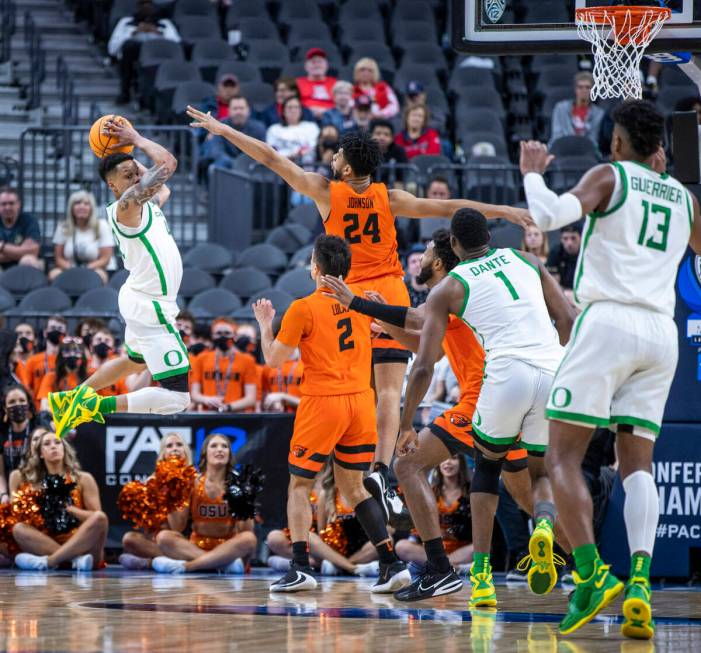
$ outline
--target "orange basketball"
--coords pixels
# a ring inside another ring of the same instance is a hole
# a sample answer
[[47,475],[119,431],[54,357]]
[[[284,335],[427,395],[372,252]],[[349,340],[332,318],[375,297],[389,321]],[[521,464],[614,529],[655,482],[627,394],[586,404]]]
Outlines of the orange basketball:
[[115,137],[104,134],[103,129],[105,122],[112,121],[121,124],[125,124],[131,127],[131,123],[125,118],[118,115],[112,114],[103,116],[92,124],[89,134],[89,145],[95,155],[99,158],[103,158],[109,154],[122,153],[131,153],[133,149],[133,145],[127,145],[112,149],[108,149],[117,142]]

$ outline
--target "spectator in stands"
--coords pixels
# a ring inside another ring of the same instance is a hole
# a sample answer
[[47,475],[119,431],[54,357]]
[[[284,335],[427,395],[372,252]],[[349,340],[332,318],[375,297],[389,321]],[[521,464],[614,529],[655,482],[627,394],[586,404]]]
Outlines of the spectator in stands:
[[[252,118],[250,106],[247,99],[243,96],[235,95],[229,100],[228,117],[223,122],[237,130],[259,140],[265,140],[266,129],[262,122]],[[216,166],[231,169],[236,158],[241,154],[240,150],[223,137],[208,134],[200,149],[200,156],[205,165],[212,163]]]
[[317,144],[315,159],[321,164],[316,168],[316,172],[330,179],[332,175],[331,165],[334,154],[339,150],[340,135],[338,130],[334,124],[328,124],[321,127],[319,138]]
[[525,229],[521,245],[521,250],[534,254],[539,258],[543,264],[546,264],[549,256],[549,246],[547,236],[533,224]]
[[44,374],[36,398],[40,403],[41,410],[49,410],[48,397],[49,392],[67,391],[81,384],[88,376],[87,358],[84,344],[81,338],[73,336],[65,336],[58,348],[55,371]]
[[372,102],[372,113],[374,118],[392,118],[398,114],[400,109],[398,100],[392,88],[381,79],[379,67],[374,59],[367,57],[359,59],[354,68],[354,87],[353,94],[355,98],[364,95],[369,97]]
[[74,450],[65,439],[58,440],[53,432],[46,432],[34,446],[26,464],[22,466],[18,480],[21,486],[39,490],[45,477],[49,475],[62,475],[66,483],[76,483],[76,488],[71,494],[72,501],[66,507],[67,513],[76,519],[78,525],[68,532],[44,532],[22,521],[13,527],[13,537],[23,552],[15,557],[15,564],[22,570],[46,571],[58,568],[60,564],[70,562],[75,571],[90,571],[103,567],[103,551],[108,528],[108,520],[101,508],[98,486],[91,474],[82,471]]
[[41,235],[38,220],[33,215],[21,211],[22,206],[19,193],[16,189],[9,187],[1,187],[0,192],[0,268],[6,269],[17,264],[32,266],[43,270],[43,263],[39,258]]
[[328,68],[328,62],[326,52],[320,48],[311,48],[306,52],[304,65],[307,75],[296,79],[302,105],[310,110],[318,121],[327,110],[334,108],[334,102],[332,94],[333,88],[337,80],[333,77],[327,76]]
[[14,351],[14,370],[15,374],[22,384],[28,386],[26,366],[28,360],[34,352],[35,342],[35,331],[31,324],[22,322],[15,327],[15,332],[17,339]]
[[417,307],[425,302],[428,295],[428,288],[425,283],[421,278],[421,261],[426,248],[425,245],[416,243],[410,248],[406,256],[405,271],[406,269],[405,281],[409,294],[412,307]]
[[0,426],[0,444],[2,451],[0,458],[0,503],[7,503],[9,499],[8,487],[8,479],[11,472],[18,468],[29,450],[30,442],[30,435],[35,426],[35,414],[32,400],[29,392],[23,385],[15,385],[6,387],[0,400],[0,412],[2,419]]
[[245,322],[237,325],[234,343],[237,349],[246,353],[253,357],[255,363],[256,381],[256,401],[255,410],[250,409],[246,412],[260,412],[263,398],[263,365],[258,362],[259,358],[259,351],[258,347],[259,337],[259,333],[254,323]]
[[283,104],[283,118],[281,124],[274,124],[269,127],[266,134],[266,142],[283,155],[298,163],[314,163],[316,148],[319,133],[319,126],[314,122],[303,120],[302,105],[298,97],[289,97]]
[[592,103],[590,94],[594,81],[591,73],[584,71],[576,74],[574,78],[574,88],[575,96],[574,100],[562,100],[555,105],[552,116],[550,146],[557,139],[563,136],[574,135],[586,136],[598,147],[599,132],[604,115],[604,110]]
[[217,119],[222,120],[228,118],[230,113],[230,103],[231,99],[240,95],[240,84],[237,76],[232,73],[228,73],[221,76],[218,82],[216,98],[217,106]]
[[43,334],[45,349],[29,357],[26,364],[26,384],[35,400],[38,409],[39,403],[37,397],[43,377],[48,374],[55,371],[56,359],[60,345],[67,333],[67,321],[61,316],[53,316],[48,318]]
[[98,219],[98,212],[96,202],[92,193],[82,190],[71,194],[67,204],[66,219],[57,225],[53,238],[55,266],[49,273],[49,279],[53,280],[63,271],[75,267],[84,267],[94,270],[106,284],[108,279],[107,270],[114,253],[114,239],[110,228],[105,219]]
[[[90,357],[88,363],[88,376],[94,374],[96,370],[109,360],[115,357],[115,339],[108,327],[98,329],[91,338],[89,349]],[[98,391],[98,394],[102,396],[116,396],[129,393],[132,389],[127,386],[125,379],[119,379],[114,383]]]
[[409,160],[418,155],[441,155],[440,135],[435,129],[428,127],[429,115],[428,108],[424,105],[417,105],[405,109],[403,124],[403,130],[395,138],[395,142],[404,148]]
[[[223,412],[243,412],[255,406],[256,400],[257,383],[255,361],[253,357],[237,347],[235,343],[236,331],[236,323],[229,318],[221,317],[215,319],[211,326],[212,340],[216,350],[203,352],[196,358],[192,374],[192,382],[191,395],[194,402],[201,405],[205,410]],[[249,345],[241,341],[241,345]]]
[[560,238],[560,243],[552,249],[548,257],[546,265],[550,271],[559,282],[562,288],[567,289],[573,289],[574,276],[581,243],[581,225],[577,223],[565,226],[561,229]]
[[97,331],[108,328],[108,327],[104,320],[94,317],[88,317],[80,320],[73,334],[81,338],[86,348],[89,348],[91,344],[91,340],[93,336]]
[[[429,199],[448,200],[452,197],[451,188],[448,179],[439,175],[431,178],[426,191],[426,197]],[[432,239],[432,235],[435,230],[443,228],[450,229],[450,219],[444,218],[428,218],[419,221],[419,232],[421,241],[426,242]]]
[[392,122],[386,119],[374,119],[370,124],[370,131],[373,138],[378,142],[382,156],[382,164],[398,164],[400,167],[394,170],[382,169],[380,173],[380,181],[394,187],[401,187],[404,179],[404,171],[401,166],[409,162],[404,148],[394,142],[394,128]]
[[267,365],[263,366],[262,374],[263,380],[263,396],[262,409],[269,412],[285,412],[294,413],[301,399],[300,386],[304,370],[302,361],[300,360],[299,351],[295,350],[290,358],[279,368],[272,368]]
[[196,335],[196,322],[194,317],[189,311],[183,310],[176,316],[175,324],[183,341],[188,350],[191,369],[191,374],[195,358],[206,349],[206,344],[199,342]]
[[341,135],[346,132],[356,129],[356,124],[353,117],[353,85],[349,82],[342,80],[338,80],[333,87],[334,107],[325,112],[321,119],[321,126],[332,125],[336,127]]
[[196,322],[190,338],[188,350],[192,356],[197,356],[204,351],[212,350],[211,330],[209,324],[197,324]]
[[164,39],[180,43],[181,38],[174,24],[169,19],[157,19],[152,0],[140,0],[133,16],[128,16],[119,20],[112,33],[107,46],[109,54],[118,61],[121,91],[116,101],[119,105],[130,102],[132,87],[136,79],[137,67],[141,46],[143,42],[154,39]]
[[353,110],[353,118],[357,130],[364,131],[369,130],[372,119],[372,101],[368,96],[362,95],[355,99]]
[[[276,80],[274,85],[275,91],[275,101],[263,110],[256,116],[267,128],[274,124],[280,123],[282,119],[282,112],[284,101],[291,97],[300,97],[300,93],[296,79],[289,77],[281,77]],[[307,108],[303,106],[303,121],[314,121],[314,114]]]
[[[422,105],[429,105],[426,91],[423,84],[419,81],[415,80],[411,80],[407,84],[405,91],[403,106],[403,111],[411,107]],[[431,107],[429,122],[429,126],[433,127],[440,131],[446,125],[446,118],[445,111],[442,109]],[[443,149],[446,149],[444,144]]]

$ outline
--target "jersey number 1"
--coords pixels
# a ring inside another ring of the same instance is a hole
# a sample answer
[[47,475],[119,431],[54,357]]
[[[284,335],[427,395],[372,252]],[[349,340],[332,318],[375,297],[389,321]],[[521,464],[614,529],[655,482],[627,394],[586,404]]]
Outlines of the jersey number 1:
[[513,300],[519,299],[519,295],[510,281],[503,271],[499,271],[495,273],[495,277],[499,278],[504,284],[508,290]]
[[[360,225],[358,214],[345,214],[343,220],[346,225],[344,232],[344,239],[350,244],[357,244],[361,242],[361,234],[359,233]],[[380,237],[378,217],[378,213],[372,213],[367,216],[367,219],[362,229],[362,235],[371,236],[371,243],[380,243]]]
[[342,352],[347,350],[354,349],[354,341],[351,339],[352,335],[352,323],[350,318],[342,318],[337,323],[337,329],[342,330],[339,336],[339,351]]
[[[656,204],[651,205],[645,200],[643,200],[643,220],[637,244],[662,251],[666,251],[668,234],[671,218],[671,208]],[[661,216],[657,222],[655,232],[646,240],[649,216]],[[656,236],[660,236],[660,241],[655,240]]]

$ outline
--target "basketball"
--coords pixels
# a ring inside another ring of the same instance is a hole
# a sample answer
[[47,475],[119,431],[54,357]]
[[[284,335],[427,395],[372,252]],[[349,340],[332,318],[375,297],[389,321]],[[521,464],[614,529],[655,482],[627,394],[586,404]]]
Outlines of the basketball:
[[122,153],[130,153],[133,149],[133,145],[127,145],[113,149],[109,149],[116,141],[115,137],[104,134],[103,129],[106,122],[111,120],[131,127],[131,123],[125,118],[121,116],[113,114],[109,114],[101,117],[92,124],[89,134],[89,145],[94,154],[99,158],[103,158],[109,154]]

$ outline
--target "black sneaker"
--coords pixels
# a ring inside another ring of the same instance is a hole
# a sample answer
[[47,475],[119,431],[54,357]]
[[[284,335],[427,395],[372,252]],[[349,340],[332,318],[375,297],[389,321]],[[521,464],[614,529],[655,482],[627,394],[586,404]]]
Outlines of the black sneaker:
[[528,583],[528,569],[522,570],[515,567],[507,571],[505,578],[506,582],[519,582]]
[[400,601],[416,601],[457,592],[462,588],[463,583],[452,567],[445,573],[441,573],[436,571],[427,565],[425,571],[411,584],[394,593],[394,598]]
[[380,572],[378,580],[371,589],[371,593],[392,593],[410,584],[411,584],[411,575],[405,563],[398,560],[391,564],[386,564],[380,563]]
[[314,570],[309,566],[302,567],[298,566],[293,562],[291,562],[289,571],[280,579],[271,584],[269,588],[271,593],[282,592],[294,592],[306,590],[314,590],[317,586],[317,582],[314,576]]
[[364,479],[363,483],[366,490],[370,493],[380,506],[383,511],[385,522],[398,530],[410,530],[414,526],[409,512],[400,497],[386,484],[384,476],[378,472],[373,472]]

